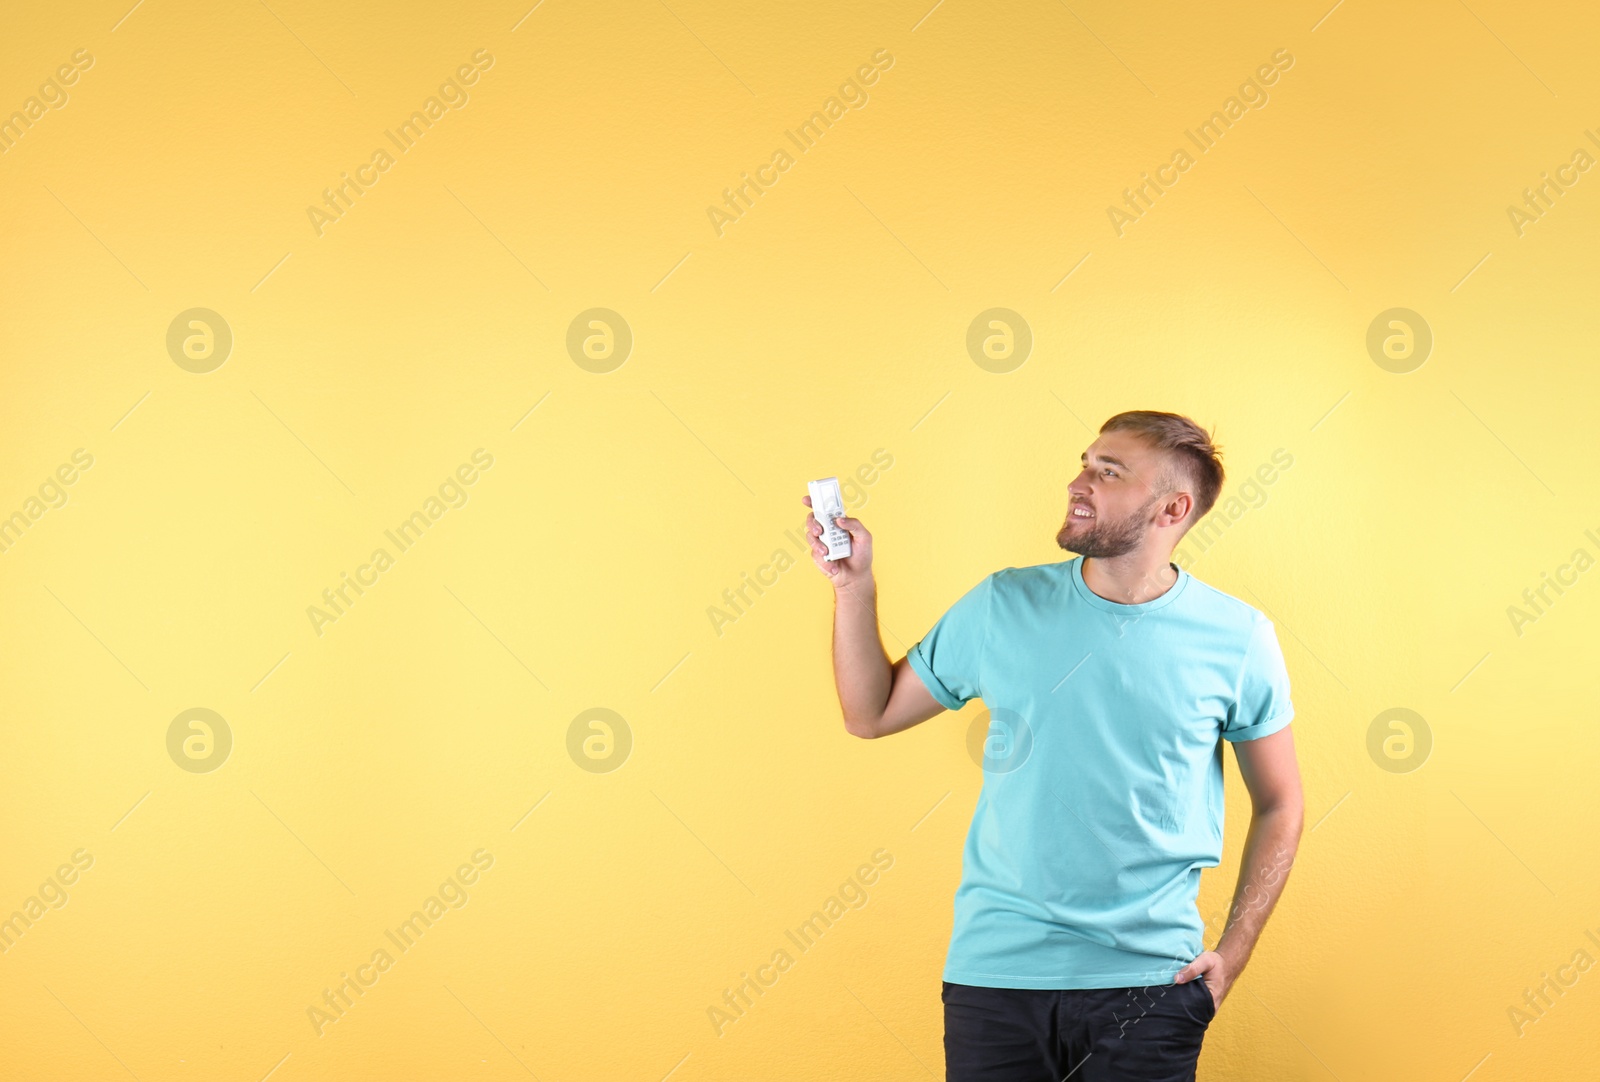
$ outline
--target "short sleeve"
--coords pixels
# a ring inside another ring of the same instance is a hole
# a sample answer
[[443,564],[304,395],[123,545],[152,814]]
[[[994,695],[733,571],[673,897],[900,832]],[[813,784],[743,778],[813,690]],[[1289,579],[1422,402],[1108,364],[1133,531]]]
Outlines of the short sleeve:
[[1270,735],[1288,725],[1294,713],[1286,667],[1272,621],[1262,615],[1254,624],[1238,684],[1238,691],[1223,727],[1222,737],[1230,742],[1247,741]]
[[949,710],[959,710],[970,700],[981,696],[980,672],[988,622],[993,574],[973,587],[945,612],[923,639],[911,647],[906,656],[909,667],[916,673],[932,696]]

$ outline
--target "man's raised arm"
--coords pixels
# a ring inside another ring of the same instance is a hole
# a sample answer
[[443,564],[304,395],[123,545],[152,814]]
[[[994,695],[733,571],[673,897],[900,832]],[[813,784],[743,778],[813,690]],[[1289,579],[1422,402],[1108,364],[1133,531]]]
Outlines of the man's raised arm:
[[[834,521],[851,535],[851,555],[836,561],[826,561],[827,547],[819,540],[822,529],[813,512],[807,514],[807,526],[814,562],[829,579],[836,595],[832,656],[836,686],[846,729],[853,735],[864,738],[884,736],[907,729],[944,711],[944,706],[934,699],[904,658],[891,665],[880,638],[876,609],[876,584],[872,574],[872,536],[857,518],[839,517]],[[801,500],[809,508],[809,495]]]

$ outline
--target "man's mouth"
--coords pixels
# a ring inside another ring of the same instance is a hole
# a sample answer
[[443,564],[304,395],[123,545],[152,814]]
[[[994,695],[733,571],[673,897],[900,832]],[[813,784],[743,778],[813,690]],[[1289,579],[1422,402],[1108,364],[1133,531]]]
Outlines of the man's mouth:
[[1091,520],[1095,517],[1093,511],[1084,506],[1080,505],[1073,507],[1069,514],[1069,519],[1076,520]]

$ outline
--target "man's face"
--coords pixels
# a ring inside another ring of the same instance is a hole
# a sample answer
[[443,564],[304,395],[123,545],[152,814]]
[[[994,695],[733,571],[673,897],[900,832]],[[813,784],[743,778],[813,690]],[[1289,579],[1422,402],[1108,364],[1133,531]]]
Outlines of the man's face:
[[1082,470],[1070,484],[1068,514],[1055,540],[1062,549],[1092,558],[1112,558],[1137,550],[1148,536],[1165,492],[1161,491],[1161,458],[1134,435],[1124,432],[1102,433],[1082,455]]

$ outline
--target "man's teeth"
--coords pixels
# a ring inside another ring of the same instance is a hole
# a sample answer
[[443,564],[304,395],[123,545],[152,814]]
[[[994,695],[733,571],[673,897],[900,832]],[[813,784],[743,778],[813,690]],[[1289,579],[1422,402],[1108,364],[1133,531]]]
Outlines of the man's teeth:
[[1089,511],[1079,508],[1081,509],[1075,509],[1072,513],[1074,517],[1089,518],[1093,518],[1093,513]]

